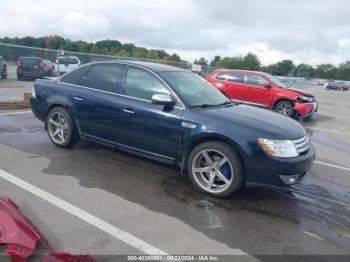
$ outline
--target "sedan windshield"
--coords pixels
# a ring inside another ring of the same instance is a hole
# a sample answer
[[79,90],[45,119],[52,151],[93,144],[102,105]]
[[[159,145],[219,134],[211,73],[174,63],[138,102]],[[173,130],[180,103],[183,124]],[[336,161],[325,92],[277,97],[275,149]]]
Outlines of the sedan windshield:
[[272,82],[279,87],[284,88],[286,88],[286,85],[280,81],[280,80],[273,76],[269,74],[267,74],[267,78]]
[[164,79],[173,89],[180,97],[185,103],[191,107],[212,107],[228,105],[232,105],[229,99],[218,90],[214,87],[210,85],[207,81],[196,75],[190,72],[163,72],[159,74],[164,78]]

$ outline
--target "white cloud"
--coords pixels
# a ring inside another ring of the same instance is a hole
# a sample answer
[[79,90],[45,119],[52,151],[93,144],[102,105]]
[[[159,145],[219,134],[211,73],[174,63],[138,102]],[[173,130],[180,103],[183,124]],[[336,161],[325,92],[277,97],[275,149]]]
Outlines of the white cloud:
[[72,11],[64,15],[62,19],[62,31],[64,35],[68,35],[69,37],[80,38],[86,38],[91,39],[89,38],[93,37],[98,31],[101,36],[107,33],[110,28],[108,19],[103,16],[92,13],[87,14],[83,12]]
[[117,0],[77,0],[73,1],[65,0],[56,1],[38,0],[9,0],[0,2],[0,37],[9,36],[39,36],[57,34],[75,40],[95,41],[108,38],[131,42],[148,47],[165,49],[170,52],[176,52],[186,59],[193,60],[202,56],[211,58],[215,55],[228,56],[242,55],[250,51],[259,55],[264,64],[268,64],[284,59],[291,59],[298,62],[305,62],[314,64],[323,63],[338,63],[350,59],[350,46],[349,42],[350,28],[350,2],[346,0],[301,0],[289,1],[271,0],[264,2],[257,0],[234,1],[230,0],[157,0],[139,1]]

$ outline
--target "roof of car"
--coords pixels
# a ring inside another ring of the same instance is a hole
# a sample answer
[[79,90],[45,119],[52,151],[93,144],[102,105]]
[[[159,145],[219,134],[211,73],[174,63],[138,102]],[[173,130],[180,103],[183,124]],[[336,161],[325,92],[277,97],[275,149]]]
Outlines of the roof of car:
[[122,63],[132,65],[140,66],[148,69],[155,72],[166,72],[173,71],[171,72],[178,71],[186,71],[186,70],[173,66],[162,64],[150,62],[137,61],[123,60],[114,60],[112,61],[102,61],[94,62],[94,64],[97,63]]
[[267,75],[268,73],[260,71],[247,70],[235,69],[226,69],[222,68],[222,69],[215,70],[218,72],[236,72],[247,73],[251,73],[260,74]]
[[40,57],[19,57],[19,59],[43,59]]

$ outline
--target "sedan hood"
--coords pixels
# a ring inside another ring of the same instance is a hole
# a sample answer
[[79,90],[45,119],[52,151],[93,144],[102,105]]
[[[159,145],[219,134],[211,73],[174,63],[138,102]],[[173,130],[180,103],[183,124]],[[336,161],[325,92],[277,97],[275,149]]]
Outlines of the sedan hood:
[[35,251],[37,247],[38,241],[42,241],[46,246],[48,253],[42,257],[42,262],[47,262],[51,261],[60,262],[92,262],[96,260],[89,256],[76,256],[65,253],[58,253],[54,252],[52,246],[31,221],[20,211],[18,207],[13,201],[6,197],[0,197],[0,245],[7,245],[5,252],[12,257],[12,261],[21,261],[25,262]]
[[231,107],[225,107],[214,109],[202,110],[203,114],[205,114],[216,119],[220,119],[226,122],[231,122],[234,128],[238,125],[246,128],[247,132],[254,130],[254,134],[260,137],[275,139],[297,139],[306,135],[305,129],[296,121],[288,117],[263,109],[243,104]]

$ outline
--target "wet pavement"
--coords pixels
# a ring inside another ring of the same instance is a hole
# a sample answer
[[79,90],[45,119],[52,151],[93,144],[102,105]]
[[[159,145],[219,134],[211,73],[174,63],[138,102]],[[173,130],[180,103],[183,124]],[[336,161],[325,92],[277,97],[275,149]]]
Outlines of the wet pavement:
[[[272,260],[260,255],[350,255],[350,170],[348,171],[316,163],[304,181],[289,190],[278,190],[259,187],[245,188],[237,194],[227,199],[212,198],[196,191],[186,176],[181,174],[175,168],[84,141],[71,150],[60,149],[52,145],[40,122],[30,114],[0,116],[0,168],[89,212],[110,223],[171,254],[216,254],[231,255],[241,251],[256,257],[260,260]],[[140,252],[119,241],[78,219],[29,194],[0,179],[0,192],[14,198],[48,237],[56,249],[62,249],[75,253],[90,253],[94,255],[125,254],[136,254]],[[304,124],[308,129],[317,150],[317,160],[349,169],[350,144],[349,125],[341,116],[348,117],[347,113],[332,117],[332,103],[329,108],[325,106],[314,120]],[[320,92],[321,99],[326,99],[330,103],[337,98],[327,99],[328,94]],[[333,123],[330,130],[329,121]],[[326,262],[328,257],[322,257]]]

